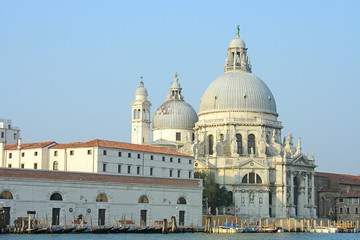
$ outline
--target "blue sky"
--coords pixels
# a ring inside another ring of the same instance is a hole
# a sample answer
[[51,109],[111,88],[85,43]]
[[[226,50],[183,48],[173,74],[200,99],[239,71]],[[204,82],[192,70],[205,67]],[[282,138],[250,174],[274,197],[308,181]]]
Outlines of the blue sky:
[[360,85],[360,1],[149,1],[0,1],[0,74],[2,103],[0,109],[0,118],[12,119],[13,125],[20,127],[24,143],[53,140],[60,143],[91,140],[95,138],[130,142],[131,102],[142,75],[149,94],[149,99],[153,104],[152,113],[164,102],[175,73],[178,72],[185,99],[198,113],[200,100],[208,85],[222,73],[229,43],[234,38],[236,25],[240,25],[242,38],[245,42],[252,60],[253,72],[269,86],[276,100],[279,118],[284,127],[282,134],[293,133],[295,142],[301,136],[304,151],[315,152],[317,171],[360,174],[360,157],[356,152],[360,131],[359,89]]

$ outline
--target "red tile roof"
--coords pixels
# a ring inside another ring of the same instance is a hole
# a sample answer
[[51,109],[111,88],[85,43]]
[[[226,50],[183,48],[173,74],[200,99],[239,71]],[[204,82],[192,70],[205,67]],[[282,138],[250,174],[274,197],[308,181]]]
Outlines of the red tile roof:
[[325,187],[323,187],[317,192],[337,192],[337,191],[331,188],[327,187],[323,186]]
[[340,198],[355,197],[360,197],[360,193],[356,192],[353,192],[349,193],[344,193],[337,197]]
[[197,179],[180,179],[160,178],[152,177],[130,176],[109,175],[105,174],[88,173],[70,172],[39,170],[18,169],[0,168],[0,178],[42,179],[54,180],[67,181],[76,181],[95,182],[118,183],[150,184],[165,185],[187,186],[192,187],[196,187],[201,186],[201,180]]
[[191,157],[191,156],[184,154],[178,152],[170,149],[165,148],[142,145],[127,143],[111,141],[95,139],[95,140],[90,141],[86,142],[77,142],[65,144],[58,144],[52,147],[54,149],[74,148],[93,147],[100,147],[113,148],[129,150],[147,152],[158,153],[163,154],[176,155],[180,156]]
[[340,184],[353,185],[360,185],[360,176],[351,175],[341,174],[330,173],[320,172],[316,172],[316,176],[325,177],[329,178],[330,180]]
[[[56,142],[52,141],[48,141],[50,142],[46,142],[30,143],[25,143],[21,144],[21,149],[27,149],[42,148],[46,147],[52,144],[56,144]],[[10,144],[12,145],[7,145],[5,146],[5,150],[14,150],[18,149],[18,144]]]

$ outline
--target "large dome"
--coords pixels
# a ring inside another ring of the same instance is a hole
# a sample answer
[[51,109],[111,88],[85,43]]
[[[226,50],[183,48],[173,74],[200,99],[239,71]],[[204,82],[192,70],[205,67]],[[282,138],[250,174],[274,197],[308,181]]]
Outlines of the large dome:
[[153,118],[153,130],[160,129],[185,129],[192,130],[195,126],[195,124],[198,120],[197,114],[193,108],[189,104],[182,100],[168,100],[159,107],[156,111]]
[[277,115],[276,110],[276,105],[275,100],[271,92],[265,83],[260,79],[251,73],[241,70],[230,72],[226,72],[211,83],[205,92],[201,100],[200,107],[200,111],[199,115],[207,112],[230,111],[256,111],[272,113]]

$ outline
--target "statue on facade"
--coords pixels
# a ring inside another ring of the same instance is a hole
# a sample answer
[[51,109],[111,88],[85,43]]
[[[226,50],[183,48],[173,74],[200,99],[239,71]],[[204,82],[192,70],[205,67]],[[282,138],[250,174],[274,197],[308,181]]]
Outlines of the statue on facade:
[[266,153],[266,147],[267,143],[266,143],[264,135],[264,131],[262,131],[260,135],[260,137],[258,143],[258,152],[259,156],[264,156]]
[[234,135],[231,140],[231,156],[237,157],[238,156],[237,149],[237,143],[236,138]]
[[254,203],[254,197],[255,199],[254,193],[252,190],[249,195],[249,197],[250,203]]
[[266,143],[267,150],[267,154],[270,156],[276,156],[280,155],[280,154],[282,150],[282,146],[281,144],[277,142],[276,138],[277,138],[276,134],[276,130],[274,128],[271,140],[269,145]]
[[301,139],[299,136],[298,143],[295,154],[293,155],[296,156],[297,156],[301,154],[301,149],[302,151],[301,146]]

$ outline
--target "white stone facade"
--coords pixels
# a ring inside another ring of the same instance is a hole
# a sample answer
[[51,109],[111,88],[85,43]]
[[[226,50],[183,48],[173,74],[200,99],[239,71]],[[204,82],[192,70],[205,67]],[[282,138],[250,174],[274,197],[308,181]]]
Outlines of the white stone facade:
[[[117,225],[121,219],[132,220],[136,226],[140,226],[142,220],[148,225],[156,226],[155,221],[161,221],[176,215],[178,223],[187,227],[201,225],[202,181],[193,179],[189,180],[177,179],[169,180],[161,178],[136,177],[83,173],[57,172],[55,176],[54,171],[15,169],[8,169],[0,168],[0,193],[10,199],[1,199],[4,209],[10,212],[10,219],[8,219],[10,226],[14,226],[14,220],[20,217],[27,217],[27,211],[36,211],[36,216],[44,223],[47,218],[50,225],[51,218],[57,219],[56,225],[63,225],[72,226],[72,219],[77,219],[79,215],[83,215],[87,226],[99,226],[100,211],[104,214],[101,220],[103,225]],[[141,196],[145,196],[148,202],[139,202]],[[54,198],[55,195],[61,196],[61,200]],[[182,197],[186,202],[178,201]],[[99,195],[106,197],[99,200]],[[3,194],[8,192],[12,194]]]
[[[223,74],[216,79],[209,85],[200,102],[200,111],[194,127],[194,137],[183,142],[183,146],[178,146],[178,151],[195,156],[195,169],[209,171],[214,175],[216,182],[233,192],[233,205],[228,212],[249,219],[255,219],[273,217],[283,218],[287,217],[310,218],[316,217],[314,177],[314,154],[310,157],[302,152],[300,138],[296,145],[290,132],[282,142],[281,134],[282,124],[277,118],[278,116],[275,99],[267,85],[259,78],[252,74],[252,67],[245,43],[239,36],[239,28],[235,37],[231,42],[229,47]],[[174,131],[178,128],[160,127],[156,128],[156,134],[153,126],[153,134],[158,137],[159,131]],[[184,125],[192,123],[183,119]],[[167,136],[172,141],[173,132]],[[156,125],[161,126],[166,120]]]

